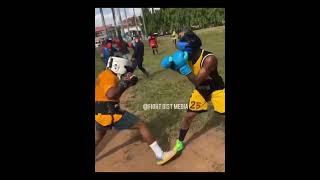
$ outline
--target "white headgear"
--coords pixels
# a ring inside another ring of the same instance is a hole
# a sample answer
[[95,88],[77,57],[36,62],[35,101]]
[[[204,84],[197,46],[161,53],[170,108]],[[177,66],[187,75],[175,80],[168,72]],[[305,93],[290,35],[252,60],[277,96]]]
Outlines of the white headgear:
[[125,74],[127,72],[127,68],[126,70],[125,66],[130,66],[131,64],[129,60],[124,58],[111,56],[112,57],[109,57],[108,61],[107,66],[106,68],[110,69],[112,71],[117,74],[118,78],[121,79],[121,75]]

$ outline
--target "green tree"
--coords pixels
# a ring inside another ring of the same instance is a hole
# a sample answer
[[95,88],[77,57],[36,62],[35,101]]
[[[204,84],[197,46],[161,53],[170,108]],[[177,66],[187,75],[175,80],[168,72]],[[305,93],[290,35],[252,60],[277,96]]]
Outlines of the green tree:
[[174,29],[175,30],[180,27],[193,26],[199,25],[202,28],[212,26],[217,26],[224,25],[224,21],[225,15],[223,8],[161,8],[160,10],[156,11],[153,10],[153,12],[146,8],[142,8],[145,17],[147,32],[148,34],[152,32],[169,31]]

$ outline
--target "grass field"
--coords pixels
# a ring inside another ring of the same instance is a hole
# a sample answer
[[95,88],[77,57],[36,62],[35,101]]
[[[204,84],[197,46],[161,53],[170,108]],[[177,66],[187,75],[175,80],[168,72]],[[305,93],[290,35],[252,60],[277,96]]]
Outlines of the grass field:
[[[125,92],[126,102],[122,102],[122,107],[135,114],[147,122],[151,130],[157,138],[162,146],[168,146],[177,138],[179,130],[179,125],[182,119],[185,110],[143,110],[143,104],[174,104],[187,103],[193,89],[193,85],[189,82],[187,78],[171,70],[163,70],[160,66],[160,62],[165,55],[171,55],[176,50],[170,37],[158,37],[159,49],[159,55],[153,55],[152,51],[147,42],[144,42],[145,47],[144,66],[151,75],[150,79],[146,79],[141,71],[138,68],[134,73],[140,78],[139,82],[136,86],[132,87]],[[223,25],[222,27],[218,27],[199,30],[194,32],[201,38],[203,44],[203,48],[214,53],[218,58],[218,71],[224,80],[225,74],[225,29]],[[213,111],[210,104],[210,109],[208,112],[200,114],[195,120],[190,129],[191,132],[198,132],[199,130],[203,130],[208,126],[217,126],[221,123],[214,115]],[[98,74],[104,67],[99,55],[98,51],[96,51],[96,57],[95,61],[96,65],[96,78]],[[214,119],[213,121],[209,119]]]

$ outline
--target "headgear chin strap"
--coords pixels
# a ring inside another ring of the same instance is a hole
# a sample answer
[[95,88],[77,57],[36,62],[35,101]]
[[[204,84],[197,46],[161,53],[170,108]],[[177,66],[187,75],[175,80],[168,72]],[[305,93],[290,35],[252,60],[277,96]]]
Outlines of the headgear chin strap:
[[176,44],[177,48],[182,51],[186,51],[190,53],[191,53],[192,49],[189,43],[185,42],[178,41]]

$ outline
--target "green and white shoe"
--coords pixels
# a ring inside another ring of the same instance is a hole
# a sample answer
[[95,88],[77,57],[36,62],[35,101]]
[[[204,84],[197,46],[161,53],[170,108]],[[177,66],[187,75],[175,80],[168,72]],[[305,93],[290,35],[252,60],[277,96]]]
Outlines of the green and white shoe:
[[178,152],[182,152],[182,149],[183,151],[185,144],[184,146],[184,142],[177,139],[176,142],[176,144],[174,148],[174,151]]

